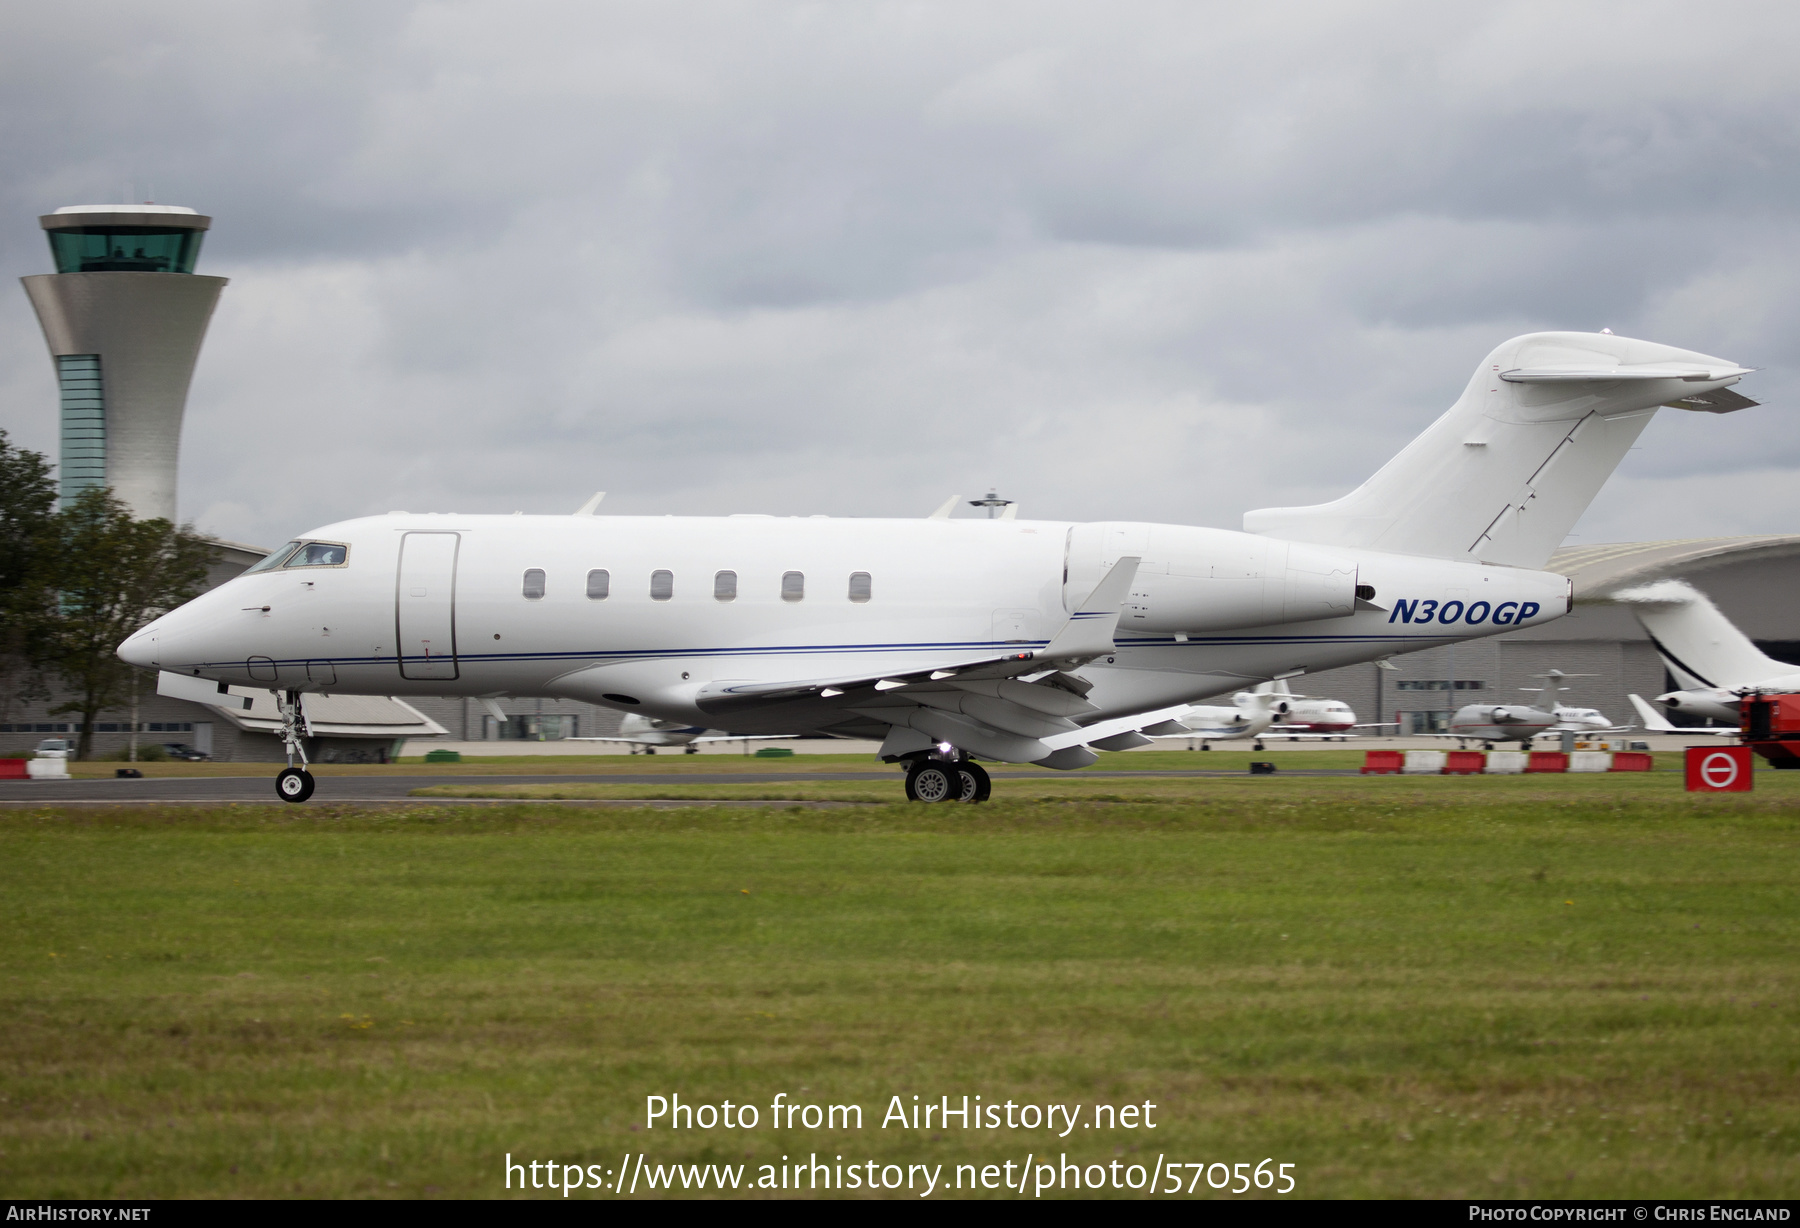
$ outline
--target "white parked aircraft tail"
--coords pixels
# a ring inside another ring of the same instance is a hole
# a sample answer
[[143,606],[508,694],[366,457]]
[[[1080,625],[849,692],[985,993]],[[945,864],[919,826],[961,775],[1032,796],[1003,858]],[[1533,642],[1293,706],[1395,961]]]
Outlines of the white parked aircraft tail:
[[1613,599],[1630,606],[1672,673],[1685,689],[1708,688],[1727,691],[1759,684],[1767,680],[1796,673],[1795,666],[1777,661],[1761,652],[1704,594],[1685,582],[1670,579],[1613,594]]
[[1260,509],[1244,515],[1247,532],[1320,544],[1541,569],[1660,406],[1724,413],[1756,403],[1727,389],[1750,370],[1724,359],[1609,334],[1546,332],[1517,337],[1491,352],[1453,407],[1360,487],[1334,502],[1308,507]]

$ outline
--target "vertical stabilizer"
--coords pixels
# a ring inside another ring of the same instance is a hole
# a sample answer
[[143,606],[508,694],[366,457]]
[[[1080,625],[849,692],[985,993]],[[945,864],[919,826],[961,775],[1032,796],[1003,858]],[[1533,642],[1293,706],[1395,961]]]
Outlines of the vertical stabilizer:
[[1670,670],[1687,689],[1700,687],[1727,690],[1753,686],[1773,678],[1795,674],[1795,666],[1776,661],[1760,651],[1702,592],[1680,580],[1666,580],[1612,594],[1611,599],[1630,606]]
[[1522,335],[1497,348],[1484,361],[1455,405],[1355,491],[1333,502],[1309,507],[1260,509],[1244,515],[1246,532],[1326,545],[1538,568],[1546,563],[1660,405],[1719,413],[1756,403],[1726,389],[1750,370],[1708,355],[1607,334],[1557,332]]

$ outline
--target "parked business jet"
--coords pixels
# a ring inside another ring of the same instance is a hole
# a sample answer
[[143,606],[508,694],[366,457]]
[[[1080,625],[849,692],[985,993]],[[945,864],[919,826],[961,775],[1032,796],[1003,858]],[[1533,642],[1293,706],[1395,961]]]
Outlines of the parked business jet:
[[[1281,697],[1258,689],[1254,691],[1237,692],[1232,706],[1202,705],[1190,707],[1169,721],[1139,731],[1150,739],[1199,739],[1203,745],[1210,742],[1260,738],[1281,716],[1286,703]],[[1262,749],[1262,742],[1256,741],[1255,749]]]
[[1572,732],[1582,736],[1626,732],[1637,726],[1615,726],[1596,709],[1568,707],[1560,702],[1558,695],[1569,688],[1559,686],[1563,678],[1576,676],[1553,669],[1541,676],[1547,680],[1532,703],[1507,705],[1481,704],[1467,705],[1453,713],[1448,732],[1431,736],[1456,738],[1462,741],[1477,740],[1487,743],[1510,741],[1526,744],[1537,737]]
[[305,764],[305,696],[315,693],[560,697],[691,725],[725,725],[737,733],[823,733],[880,739],[883,759],[907,763],[907,796],[924,801],[982,797],[987,777],[972,757],[1072,770],[1096,761],[1095,750],[1134,747],[1198,698],[1254,683],[1543,624],[1571,608],[1570,581],[1541,568],[1660,405],[1721,413],[1753,403],[1727,389],[1750,370],[1719,358],[1608,334],[1538,333],[1505,342],[1482,362],[1458,402],[1359,488],[1329,504],[1248,512],[1242,531],[1143,523],[1010,520],[418,515],[400,513],[338,522],[305,534],[241,576],[154,621],[119,647],[124,660],[160,670],[159,692],[216,702],[220,686],[262,686],[278,693],[291,765],[276,779],[280,797],[304,801],[314,784]]
[[792,734],[740,736],[678,721],[665,720],[635,712],[628,712],[623,715],[617,735],[569,738],[565,741],[616,743],[627,744],[633,753],[655,754],[658,748],[680,748],[686,753],[698,753],[700,745],[721,742],[742,742],[793,738]]
[[1270,740],[1343,740],[1361,729],[1396,728],[1396,722],[1358,722],[1355,711],[1345,701],[1293,694],[1286,679],[1258,685],[1254,692],[1274,695],[1283,706],[1279,717],[1266,736]]
[[[1701,592],[1684,581],[1670,579],[1615,593],[1612,599],[1630,607],[1652,641],[1671,675],[1683,686],[1655,698],[1670,709],[1729,722],[1729,730],[1674,726],[1665,719],[1645,726],[1659,732],[1734,735],[1739,727],[1739,702],[1744,692],[1800,693],[1800,668],[1765,655]],[[1640,698],[1632,697],[1640,713],[1653,712]]]

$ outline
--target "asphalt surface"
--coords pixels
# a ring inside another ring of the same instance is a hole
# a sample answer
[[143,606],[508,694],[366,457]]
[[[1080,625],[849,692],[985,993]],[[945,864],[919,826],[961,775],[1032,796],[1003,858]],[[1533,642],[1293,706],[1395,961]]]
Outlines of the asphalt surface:
[[[888,782],[901,797],[902,775],[897,769],[861,772],[526,775],[317,776],[312,802],[330,804],[421,802],[465,804],[475,799],[408,797],[413,789],[443,785],[485,786],[539,784],[599,784],[659,786],[793,783],[798,782]],[[267,776],[116,779],[76,779],[65,781],[0,781],[0,807],[69,803],[192,803],[267,802],[276,800],[273,768]],[[1173,770],[1163,771],[1081,772],[1080,777],[1116,779],[1238,777],[1248,775],[1239,771]],[[1014,779],[1072,779],[1070,772],[996,772],[997,782]],[[1356,775],[1355,770],[1306,770],[1281,773],[1287,775]]]

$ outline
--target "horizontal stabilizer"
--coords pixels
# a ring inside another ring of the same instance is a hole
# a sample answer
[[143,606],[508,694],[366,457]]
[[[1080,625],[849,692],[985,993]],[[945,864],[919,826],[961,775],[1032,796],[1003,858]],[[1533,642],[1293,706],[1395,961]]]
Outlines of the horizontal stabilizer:
[[1551,383],[1628,381],[1674,379],[1686,382],[1709,382],[1734,379],[1753,373],[1755,369],[1738,367],[1734,365],[1662,364],[1644,364],[1597,366],[1559,366],[1515,369],[1500,372],[1500,378],[1510,383]]
[[1742,395],[1730,388],[1720,388],[1712,391],[1684,397],[1665,403],[1665,407],[1721,414],[1756,406],[1760,403]]

